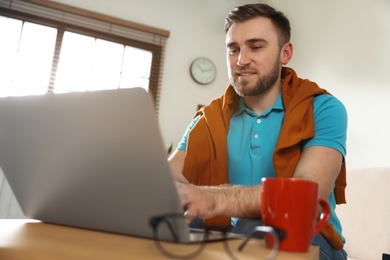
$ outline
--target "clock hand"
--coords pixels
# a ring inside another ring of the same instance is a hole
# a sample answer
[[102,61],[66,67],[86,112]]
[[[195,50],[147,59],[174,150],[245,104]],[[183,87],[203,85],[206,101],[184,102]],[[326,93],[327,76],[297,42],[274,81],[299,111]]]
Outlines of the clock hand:
[[202,71],[200,72],[204,72],[204,71],[200,65],[195,65]]

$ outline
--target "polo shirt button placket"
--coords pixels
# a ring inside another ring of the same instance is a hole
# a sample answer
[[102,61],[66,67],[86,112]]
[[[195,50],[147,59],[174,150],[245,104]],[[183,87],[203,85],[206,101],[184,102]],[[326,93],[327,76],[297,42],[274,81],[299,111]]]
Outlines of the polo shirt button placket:
[[[260,138],[259,137],[259,134],[255,133],[257,134],[254,134],[253,138],[256,139]],[[263,121],[259,118],[257,118],[256,123],[259,124]]]

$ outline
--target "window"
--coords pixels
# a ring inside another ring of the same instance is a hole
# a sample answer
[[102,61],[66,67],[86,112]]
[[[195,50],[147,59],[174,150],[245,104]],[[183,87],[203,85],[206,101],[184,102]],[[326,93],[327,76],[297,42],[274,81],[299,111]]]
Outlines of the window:
[[0,90],[1,96],[42,94],[47,93],[50,76],[51,66],[56,36],[56,30],[52,28],[32,23],[24,23],[20,20],[10,19],[4,17],[0,17],[0,34],[2,35],[0,43],[0,56],[3,57],[0,61],[0,66],[2,73],[0,77]]
[[142,87],[148,90],[150,73],[152,58],[152,53],[149,51],[104,40],[65,31],[62,45],[55,82],[53,87],[55,92],[61,92],[108,89],[138,87]]
[[[114,18],[101,15],[102,20],[98,20],[76,14],[80,9],[72,8],[72,13],[62,11],[62,9],[69,9],[60,4],[51,1],[50,5],[55,5],[59,10],[24,1],[8,0],[8,5],[0,2],[0,58],[0,96],[29,95],[35,95],[49,93],[62,93],[74,91],[89,91],[107,89],[142,87],[152,93],[157,111],[159,84],[161,80],[160,66],[163,60],[163,53],[166,37],[170,34],[165,32],[162,38],[153,32],[145,32],[123,25],[126,21],[118,21]],[[86,14],[84,9],[82,15]]]

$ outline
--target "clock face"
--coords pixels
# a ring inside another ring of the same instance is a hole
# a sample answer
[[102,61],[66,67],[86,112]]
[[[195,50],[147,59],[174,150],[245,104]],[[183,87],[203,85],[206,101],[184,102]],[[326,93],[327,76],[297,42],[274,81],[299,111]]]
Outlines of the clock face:
[[212,82],[215,79],[216,75],[216,68],[213,62],[210,60],[206,58],[199,58],[195,60],[191,64],[190,68],[190,72],[192,77],[197,83],[202,84],[208,84]]

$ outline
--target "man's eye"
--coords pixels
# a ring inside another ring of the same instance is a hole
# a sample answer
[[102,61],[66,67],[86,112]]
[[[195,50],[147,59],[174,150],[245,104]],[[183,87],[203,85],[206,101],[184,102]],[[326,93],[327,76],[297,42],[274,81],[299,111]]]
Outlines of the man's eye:
[[231,55],[235,54],[235,52],[236,54],[238,50],[233,48],[229,48],[231,49],[228,49],[228,53]]
[[262,49],[264,47],[262,46],[253,46],[250,48],[254,51],[257,51]]

